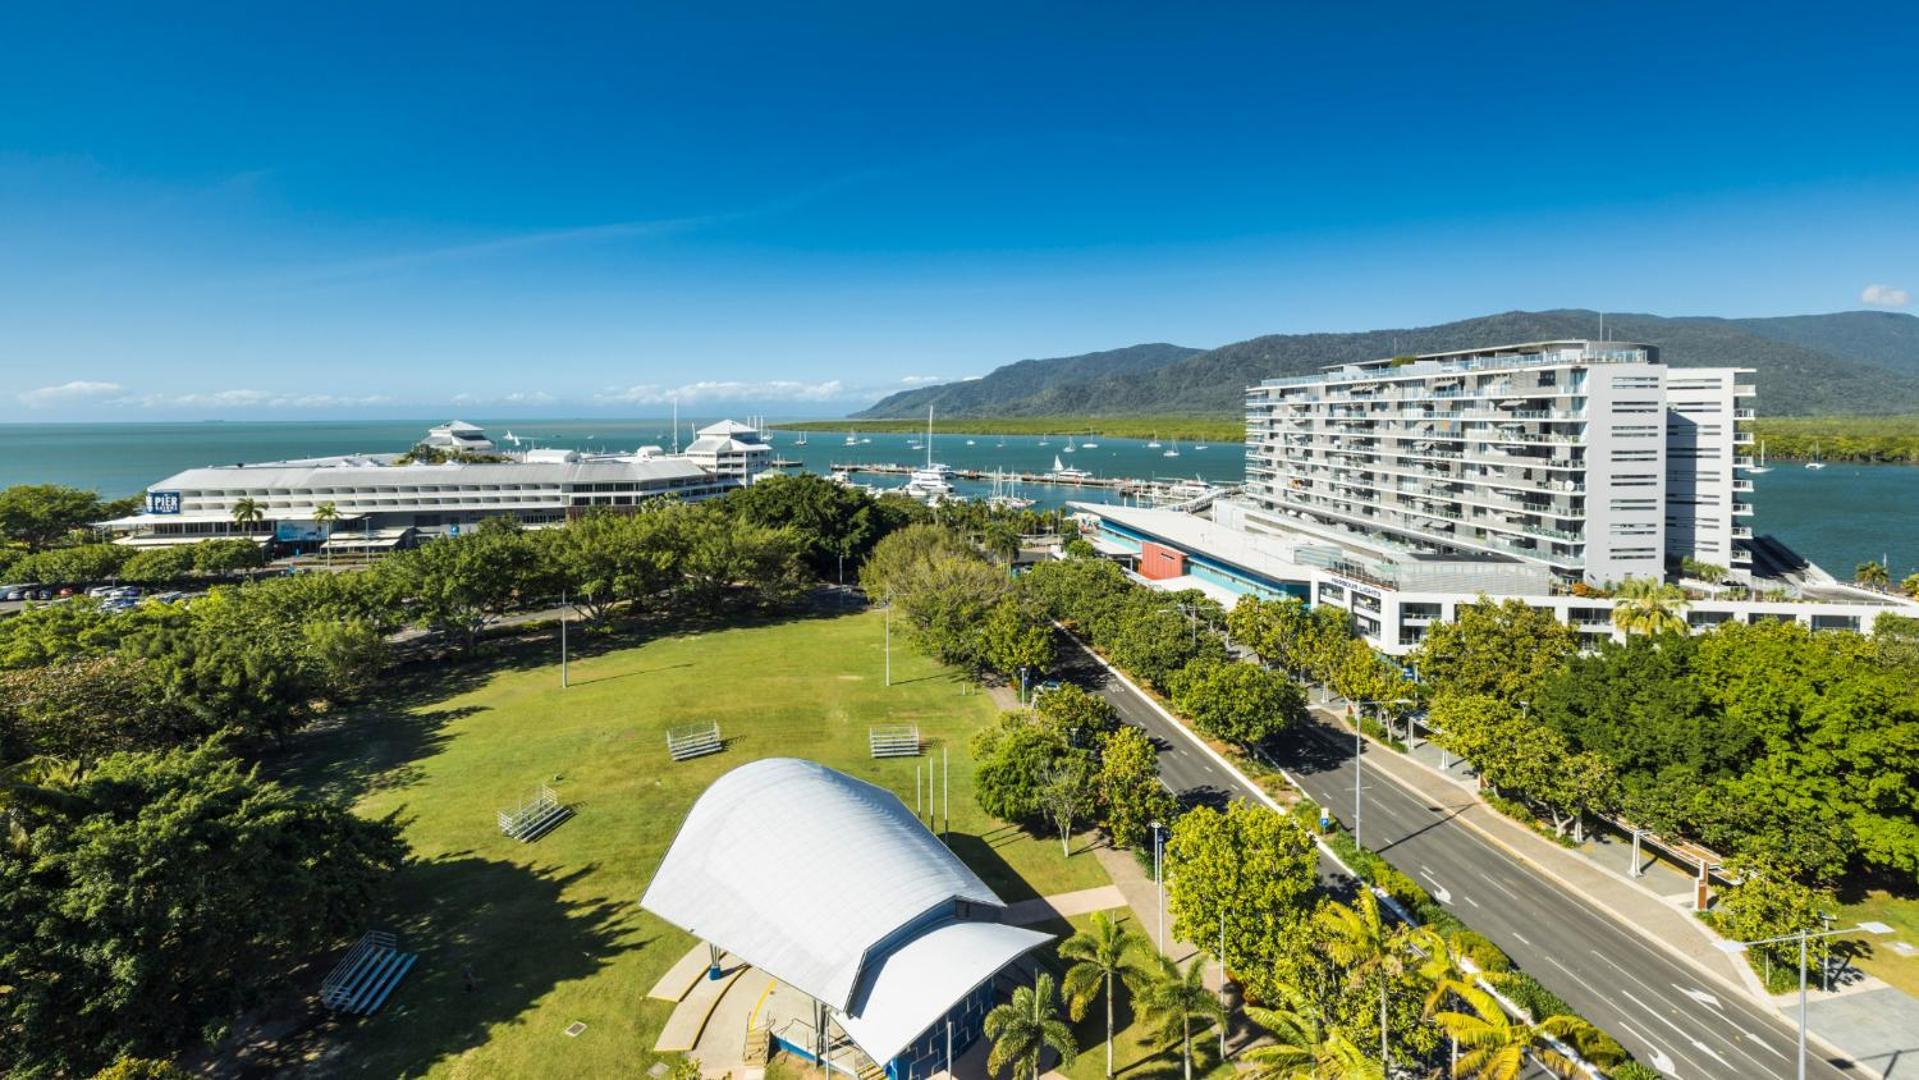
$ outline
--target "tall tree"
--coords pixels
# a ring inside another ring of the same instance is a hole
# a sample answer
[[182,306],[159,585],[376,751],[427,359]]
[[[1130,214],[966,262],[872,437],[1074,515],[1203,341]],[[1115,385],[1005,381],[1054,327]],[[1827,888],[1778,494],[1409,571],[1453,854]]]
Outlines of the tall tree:
[[0,857],[0,953],[11,989],[0,997],[0,1055],[17,1068],[54,1075],[91,1072],[124,1055],[164,1055],[184,1048],[286,979],[302,960],[360,930],[381,885],[406,851],[393,821],[369,821],[333,805],[307,801],[256,774],[212,744],[193,749],[108,755],[67,788],[64,800],[21,807],[26,857]]
[[1070,839],[1074,824],[1083,821],[1097,807],[1097,790],[1095,782],[1095,768],[1090,754],[1077,752],[1061,756],[1051,767],[1040,789],[1039,802],[1046,817],[1060,835],[1063,856],[1071,857]]
[[52,484],[14,485],[0,491],[0,538],[23,544],[30,551],[39,551],[103,516],[100,500],[93,492]]
[[1885,588],[1889,586],[1890,574],[1886,565],[1875,560],[1858,563],[1855,569],[1855,581],[1859,584],[1874,588]]
[[1379,987],[1380,1046],[1382,1067],[1391,1071],[1388,989],[1394,978],[1405,969],[1407,956],[1405,931],[1387,923],[1382,916],[1377,899],[1369,888],[1358,890],[1356,904],[1349,906],[1335,901],[1327,903],[1318,913],[1317,920],[1327,933],[1326,944],[1328,954],[1347,969],[1349,979],[1356,984],[1375,979]]
[[1280,1004],[1272,1007],[1248,1006],[1244,1009],[1251,1021],[1270,1032],[1271,1040],[1244,1052],[1240,1057],[1251,1066],[1251,1080],[1384,1080],[1383,1066],[1367,1058],[1364,1051],[1338,1031],[1329,1029],[1322,1021],[1317,1006],[1295,986],[1280,985]]
[[981,656],[987,666],[1017,683],[1021,676],[1043,672],[1053,664],[1054,653],[1052,628],[1015,596],[1009,595],[997,602],[977,629]]
[[1176,803],[1160,780],[1156,750],[1146,735],[1137,728],[1126,726],[1112,733],[1104,743],[1097,780],[1102,812],[1102,823],[1114,845],[1123,848],[1136,848],[1145,842],[1151,822],[1170,820]]
[[1174,706],[1192,719],[1203,733],[1245,747],[1257,747],[1271,737],[1304,723],[1307,715],[1304,689],[1283,674],[1255,665],[1211,658],[1195,659],[1170,679]]
[[1181,816],[1175,824],[1164,857],[1174,935],[1187,941],[1216,942],[1224,929],[1226,958],[1238,970],[1243,970],[1257,997],[1263,974],[1275,967],[1272,959],[1282,954],[1287,939],[1300,933],[1317,892],[1316,852],[1311,835],[1296,819],[1260,806],[1232,803],[1222,812],[1203,805]]
[[1070,1027],[1058,1018],[1059,1006],[1052,976],[1040,971],[1031,987],[1023,986],[1016,989],[1010,999],[989,1012],[983,1022],[984,1033],[993,1043],[987,1062],[988,1074],[996,1075],[1009,1066],[1013,1066],[1013,1080],[1021,1080],[1022,1076],[1038,1080],[1043,1053],[1049,1048],[1059,1055],[1064,1066],[1077,1056],[1078,1048]]
[[242,497],[233,504],[230,512],[233,523],[244,530],[248,527],[262,521],[265,516],[265,507],[250,497]]
[[1454,621],[1434,625],[1412,658],[1423,688],[1433,698],[1447,693],[1478,694],[1509,699],[1531,698],[1538,685],[1578,650],[1576,635],[1548,610],[1535,608],[1514,597],[1501,603],[1482,596],[1477,602],[1458,607]]
[[1135,1002],[1149,1023],[1155,1026],[1163,1037],[1177,1036],[1181,1041],[1185,1080],[1191,1080],[1193,1068],[1192,1026],[1195,1020],[1225,1023],[1225,1013],[1218,998],[1204,984],[1204,964],[1197,958],[1184,970],[1170,957],[1154,951],[1142,959],[1139,971],[1130,987]]
[[1075,1022],[1081,1019],[1094,1000],[1104,999],[1106,1014],[1106,1077],[1114,1077],[1114,1017],[1116,985],[1144,974],[1136,957],[1151,946],[1142,936],[1125,928],[1121,922],[1105,912],[1095,912],[1088,927],[1062,942],[1059,948],[1060,958],[1071,963],[1064,977],[1063,989],[1069,1003],[1070,1016]]
[[1614,591],[1613,624],[1627,634],[1659,635],[1667,633],[1684,634],[1689,630],[1684,614],[1688,604],[1686,593],[1682,588],[1651,578],[1629,578]]
[[[1590,1024],[1575,1015],[1554,1015],[1532,1023],[1512,1019],[1488,995],[1476,994],[1466,998],[1471,1012],[1445,1011],[1434,1014],[1434,1020],[1459,1043],[1462,1053],[1452,1075],[1480,1080],[1516,1080],[1525,1070],[1530,1059],[1559,1077],[1572,1077],[1580,1071],[1576,1061],[1559,1050],[1555,1043],[1594,1053],[1606,1042]],[[1618,1055],[1602,1052],[1593,1064],[1603,1067],[1619,1064]]]

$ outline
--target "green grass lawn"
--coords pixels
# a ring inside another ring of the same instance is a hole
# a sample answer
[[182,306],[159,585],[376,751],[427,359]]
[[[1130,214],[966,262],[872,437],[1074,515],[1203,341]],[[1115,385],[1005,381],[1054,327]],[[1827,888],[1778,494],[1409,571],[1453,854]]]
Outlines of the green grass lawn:
[[1919,956],[1902,957],[1888,947],[1891,942],[1900,941],[1919,947],[1919,900],[1911,897],[1895,897],[1883,891],[1874,890],[1858,902],[1841,905],[1837,913],[1845,925],[1856,925],[1863,921],[1879,921],[1890,925],[1895,932],[1889,936],[1862,935],[1859,941],[1866,952],[1855,958],[1854,963],[1867,972],[1911,994],[1919,995]]
[[[425,674],[392,688],[391,704],[300,739],[280,772],[318,791],[353,797],[364,815],[396,815],[418,860],[401,872],[377,924],[396,930],[421,959],[380,1016],[347,1022],[327,1070],[379,1076],[633,1076],[652,1062],[651,1047],[670,1009],[644,994],[694,942],[638,908],[637,901],[693,800],[715,777],[750,760],[779,755],[809,757],[894,790],[913,806],[914,772],[950,754],[953,847],[1008,901],[1107,884],[1108,879],[1090,853],[1063,859],[1057,840],[1034,838],[989,819],[974,806],[966,738],[996,714],[990,698],[895,641],[892,688],[882,685],[882,628],[878,614],[852,614],[668,637],[629,647],[607,644],[572,663],[572,688],[561,692],[546,642],[500,643],[488,660]],[[498,833],[494,812],[521,799],[545,781],[579,814],[531,846]],[[668,726],[717,719],[729,744],[726,752],[684,764],[670,763],[663,741]],[[872,761],[866,751],[869,724],[915,721],[933,749],[925,758]],[[561,1034],[575,1020],[588,1026],[577,1038]],[[768,867],[766,888],[781,888],[777,868]]]

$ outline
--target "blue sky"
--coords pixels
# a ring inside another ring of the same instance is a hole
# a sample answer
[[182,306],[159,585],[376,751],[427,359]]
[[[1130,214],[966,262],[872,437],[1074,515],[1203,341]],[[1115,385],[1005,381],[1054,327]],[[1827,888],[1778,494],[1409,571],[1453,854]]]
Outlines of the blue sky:
[[660,414],[675,394],[699,412],[751,407],[781,415],[835,415],[917,381],[975,376],[1008,361],[1161,340],[1206,347],[1269,332],[1412,326],[1507,309],[1577,306],[1676,314],[1764,315],[1899,305],[1919,283],[1919,122],[1911,8],[1513,4],[1321,5],[1015,4],[917,5],[35,4],[0,10],[0,419]]

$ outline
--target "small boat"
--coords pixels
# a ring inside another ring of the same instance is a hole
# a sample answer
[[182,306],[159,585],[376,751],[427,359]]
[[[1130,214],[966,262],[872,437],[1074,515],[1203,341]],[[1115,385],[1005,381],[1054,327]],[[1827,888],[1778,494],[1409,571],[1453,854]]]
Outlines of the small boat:
[[1759,449],[1757,463],[1746,470],[1751,474],[1762,474],[1772,471],[1772,467],[1766,464],[1766,443],[1762,440],[1759,445]]
[[1098,448],[1099,443],[1089,440],[1080,443],[1080,449],[1094,449]]
[[806,446],[808,442],[807,436],[805,432],[801,431],[795,441],[794,445],[799,446]]
[[1077,449],[1071,436],[1068,436],[1063,452],[1068,453],[1074,453]]
[[924,466],[915,469],[902,490],[906,493],[934,504],[952,497],[954,489],[951,480],[954,471],[950,466],[933,462],[932,438],[933,408],[929,405],[927,433],[925,440],[926,462]]
[[863,437],[858,441],[863,445],[868,444],[872,441],[870,437]]
[[1147,443],[1147,447],[1153,449],[1160,448],[1162,444],[1157,440],[1157,436],[1155,431],[1151,440]]
[[965,445],[970,446],[975,445],[975,440],[971,439],[965,440]]
[[1811,460],[1806,461],[1805,466],[1806,469],[1817,470],[1826,468],[1826,463],[1819,459],[1819,445],[1816,440],[1813,447]]
[[1045,435],[1042,435],[1039,440],[1037,445],[1042,446],[1049,446],[1048,439]]
[[1051,470],[1047,475],[1049,479],[1069,483],[1080,483],[1092,478],[1092,474],[1088,470],[1066,467],[1057,454]]
[[851,446],[858,445],[859,441],[858,436],[850,429],[844,440],[844,445]]
[[1180,455],[1176,440],[1172,440],[1171,446],[1164,451],[1162,456],[1169,458],[1179,457]]
[[1192,448],[1196,451],[1203,451],[1208,449],[1208,445],[1196,445]]

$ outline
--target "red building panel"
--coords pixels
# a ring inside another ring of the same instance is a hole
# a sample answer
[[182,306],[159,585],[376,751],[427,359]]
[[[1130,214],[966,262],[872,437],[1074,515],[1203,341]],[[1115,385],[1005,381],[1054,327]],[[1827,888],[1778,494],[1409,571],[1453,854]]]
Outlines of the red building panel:
[[1143,542],[1139,565],[1139,574],[1150,580],[1165,580],[1185,575],[1186,554],[1178,550],[1150,542]]

